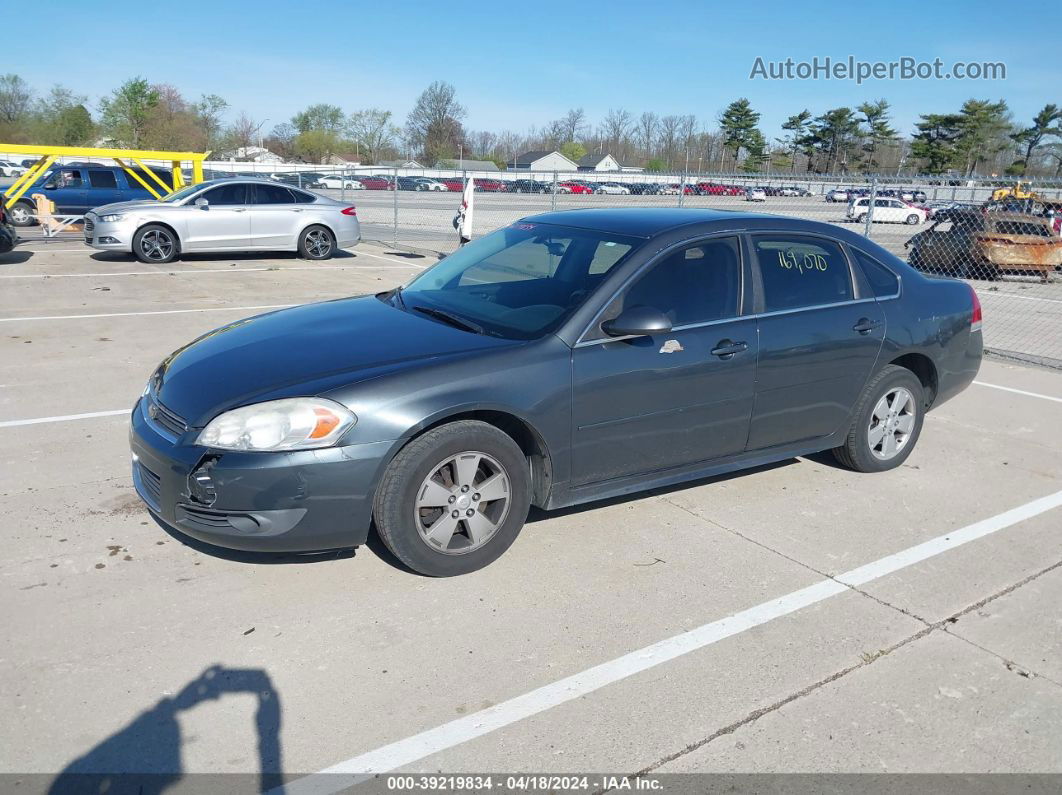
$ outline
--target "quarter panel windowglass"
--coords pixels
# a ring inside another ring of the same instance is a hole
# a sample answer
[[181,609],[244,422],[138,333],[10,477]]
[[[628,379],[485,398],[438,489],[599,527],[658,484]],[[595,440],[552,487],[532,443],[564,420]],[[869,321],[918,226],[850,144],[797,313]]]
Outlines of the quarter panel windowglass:
[[753,238],[763,281],[765,308],[768,312],[786,310],[853,300],[853,290],[848,263],[840,247],[835,243],[824,239],[797,236],[772,235]]
[[895,296],[899,291],[899,278],[884,265],[858,249],[852,249],[855,258],[871,286],[873,292],[876,297],[884,297]]
[[741,277],[741,262],[738,238],[720,238],[702,242],[675,251],[656,263],[629,288],[610,314],[614,316],[624,309],[641,305],[655,308],[663,312],[670,320],[674,327],[720,320],[736,316],[738,312]]
[[88,174],[91,187],[96,188],[117,188],[117,181],[114,172],[108,171],[89,170]]

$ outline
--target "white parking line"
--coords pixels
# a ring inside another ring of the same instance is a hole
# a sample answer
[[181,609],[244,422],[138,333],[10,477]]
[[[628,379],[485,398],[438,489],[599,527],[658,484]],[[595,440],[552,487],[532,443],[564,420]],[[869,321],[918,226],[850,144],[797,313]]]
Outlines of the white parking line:
[[1042,394],[1018,389],[979,381],[976,380],[972,382],[977,385],[990,388],[1045,400],[1053,402],[1062,403],[1062,398]]
[[848,591],[850,586],[860,586],[1062,506],[1062,490],[946,534],[778,598],[658,642],[472,714],[349,759],[270,791],[270,795],[338,792],[376,775],[413,763],[578,698],[672,660]]
[[1013,298],[1023,300],[1057,303],[1062,303],[1062,299],[1057,299],[1018,295],[1019,294],[1008,292],[994,292],[984,291],[978,293],[978,297],[990,297]]
[[0,323],[5,322],[56,320],[103,318],[115,317],[161,315],[187,313],[221,311],[242,311],[286,308],[297,305],[293,304],[278,305],[244,306],[232,307],[228,306],[190,309],[143,311],[139,312],[106,313],[56,316],[10,317],[0,319]]
[[19,420],[0,421],[0,428],[25,426],[39,424],[70,421],[75,420],[94,418],[116,416],[130,413],[131,409],[126,409],[114,410],[65,415]]

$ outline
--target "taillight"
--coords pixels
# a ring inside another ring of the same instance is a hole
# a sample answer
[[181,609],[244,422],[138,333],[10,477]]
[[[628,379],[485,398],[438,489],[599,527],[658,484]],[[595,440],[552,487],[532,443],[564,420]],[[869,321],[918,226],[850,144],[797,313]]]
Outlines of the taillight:
[[357,214],[355,206],[350,206],[341,210],[341,214],[349,216],[356,216]]
[[979,238],[979,242],[983,243],[1000,244],[1008,245],[1015,244],[1015,241],[1007,238],[985,237]]
[[982,324],[982,308],[977,294],[972,285],[970,288],[972,300],[971,331],[977,331],[981,330]]

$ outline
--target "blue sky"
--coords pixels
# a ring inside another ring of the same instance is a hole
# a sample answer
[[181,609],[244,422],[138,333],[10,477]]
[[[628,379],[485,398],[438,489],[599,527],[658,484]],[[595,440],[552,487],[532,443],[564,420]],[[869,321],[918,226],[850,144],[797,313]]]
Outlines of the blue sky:
[[[714,2],[647,1],[510,3],[484,0],[338,2],[257,0],[174,3],[110,0],[104,4],[51,2],[34,5],[34,14],[51,7],[62,20],[57,28],[83,39],[88,46],[56,46],[65,36],[7,38],[5,71],[18,71],[40,91],[59,81],[94,101],[131,75],[176,85],[187,98],[211,91],[228,99],[234,114],[244,110],[267,130],[310,103],[331,102],[349,111],[372,106],[393,110],[400,124],[419,92],[436,78],[452,82],[468,111],[465,128],[526,131],[581,105],[594,123],[615,107],[669,114],[693,113],[703,120],[714,120],[729,101],[745,95],[762,114],[761,127],[773,139],[785,117],[806,108],[815,113],[884,96],[893,104],[894,124],[907,134],[921,112],[954,110],[967,98],[1005,99],[1022,124],[1047,102],[1061,100],[1056,18],[1041,5],[980,1],[852,4],[764,0],[732,6]],[[907,55],[925,61],[1004,61],[1008,67],[1006,80],[868,81],[769,81],[748,79],[755,58],[809,60],[815,56],[845,59],[850,55],[864,61],[891,61]],[[142,42],[132,30],[152,31]]]

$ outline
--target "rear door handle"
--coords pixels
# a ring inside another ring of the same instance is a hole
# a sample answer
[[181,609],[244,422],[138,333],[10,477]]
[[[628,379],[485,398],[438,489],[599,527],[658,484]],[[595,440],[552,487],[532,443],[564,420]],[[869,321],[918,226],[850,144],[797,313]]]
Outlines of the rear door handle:
[[738,353],[746,351],[748,347],[746,342],[734,342],[728,339],[724,339],[719,342],[716,347],[711,350],[711,354],[717,356],[722,359],[731,359]]
[[233,211],[239,213],[246,212],[246,208],[234,208]]
[[873,321],[868,318],[862,318],[853,326],[853,330],[864,336],[881,325],[881,321]]

